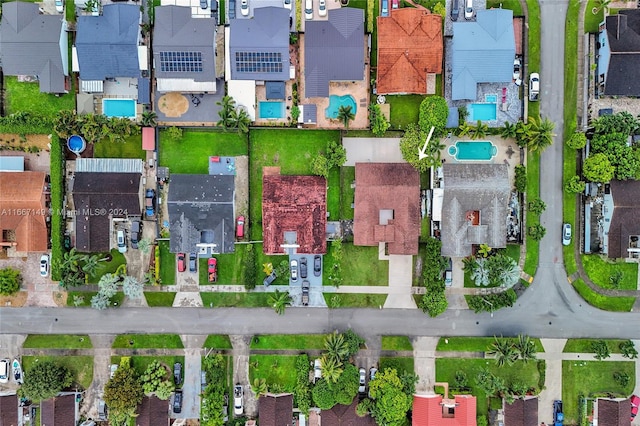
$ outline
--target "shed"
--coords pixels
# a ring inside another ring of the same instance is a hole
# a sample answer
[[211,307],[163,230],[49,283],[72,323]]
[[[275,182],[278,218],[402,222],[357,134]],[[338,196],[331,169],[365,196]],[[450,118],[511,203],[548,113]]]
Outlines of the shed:
[[281,100],[285,99],[285,83],[281,81],[266,81],[266,100]]
[[143,127],[142,132],[142,149],[146,151],[155,151],[155,129],[151,127]]

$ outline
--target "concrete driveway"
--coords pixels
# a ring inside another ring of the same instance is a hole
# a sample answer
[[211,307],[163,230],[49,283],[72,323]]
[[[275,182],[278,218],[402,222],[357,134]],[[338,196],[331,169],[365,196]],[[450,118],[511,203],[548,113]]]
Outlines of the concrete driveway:
[[409,255],[388,255],[389,267],[389,294],[384,304],[384,308],[416,309],[417,307],[412,295],[412,282],[413,256]]
[[175,418],[192,419],[196,419],[200,417],[200,388],[201,358],[200,349],[194,348],[185,348],[185,362],[183,368],[183,382],[182,386],[183,396],[183,404],[181,413],[175,415]]
[[44,253],[29,253],[24,257],[15,257],[4,259],[0,259],[0,268],[10,267],[20,271],[23,279],[22,289],[28,292],[26,306],[30,306],[53,307],[57,306],[52,297],[52,293],[58,289],[58,285],[50,280],[50,274],[46,277],[41,277],[39,268],[40,258]]

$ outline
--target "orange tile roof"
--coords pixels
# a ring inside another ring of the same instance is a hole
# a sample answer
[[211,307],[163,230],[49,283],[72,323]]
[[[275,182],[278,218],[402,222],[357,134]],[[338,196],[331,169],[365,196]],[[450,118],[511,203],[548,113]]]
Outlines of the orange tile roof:
[[43,192],[45,183],[45,173],[32,171],[24,172],[0,172],[0,241],[2,237],[2,231],[7,230],[15,232],[16,242],[16,250],[20,252],[38,252],[47,250],[47,231],[45,219],[48,213],[45,209],[45,200]]
[[413,8],[401,8],[392,11],[390,17],[378,17],[378,54],[377,77],[377,94],[406,93],[426,94],[427,90],[426,81],[426,75],[430,73],[441,74],[443,65],[443,50],[442,17],[425,10]]
[[442,405],[444,398],[440,395],[414,395],[412,421],[412,426],[476,426],[476,397],[469,395],[455,395],[455,406],[453,414],[449,414],[447,409]]

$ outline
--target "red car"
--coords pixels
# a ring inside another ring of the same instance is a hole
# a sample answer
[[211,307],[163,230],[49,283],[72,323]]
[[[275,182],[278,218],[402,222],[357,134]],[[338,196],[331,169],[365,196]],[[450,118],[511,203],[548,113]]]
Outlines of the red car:
[[208,280],[209,282],[213,282],[217,281],[217,259],[212,257],[208,259]]
[[631,421],[633,421],[637,415],[639,409],[640,403],[640,397],[636,395],[634,395],[630,398],[631,406]]
[[399,7],[399,1],[397,0],[392,0],[392,9],[398,9]]
[[180,272],[184,272],[186,269],[186,264],[185,260],[186,256],[185,253],[179,253],[177,254],[178,270]]
[[239,240],[240,239],[244,237],[244,229],[245,217],[240,215],[237,219],[236,226],[236,236]]

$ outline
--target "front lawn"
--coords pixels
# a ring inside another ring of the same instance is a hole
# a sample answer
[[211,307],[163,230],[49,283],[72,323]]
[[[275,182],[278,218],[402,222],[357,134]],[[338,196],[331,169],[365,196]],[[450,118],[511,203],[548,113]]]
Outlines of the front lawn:
[[95,273],[88,276],[88,283],[97,284],[102,276],[108,273],[114,274],[118,269],[122,265],[126,265],[126,260],[123,254],[114,248],[108,253],[92,253],[95,255],[99,256],[99,259],[105,259],[111,256],[111,260],[106,260],[100,261]]
[[[592,343],[598,341],[598,339],[569,339],[566,344],[564,348],[563,352],[568,353],[594,353],[592,349]],[[608,340],[604,340],[607,342],[610,352],[615,354],[617,353],[621,353],[619,346],[622,342],[627,342],[627,340],[619,340],[612,339]]]
[[93,356],[62,356],[56,355],[52,356],[38,355],[36,356],[22,356],[22,367],[26,375],[28,375],[30,369],[35,363],[47,361],[53,362],[58,365],[62,365],[72,372],[74,380],[74,384],[69,388],[75,388],[76,385],[82,389],[87,389],[90,387],[93,380]]
[[[436,348],[436,351],[450,351],[473,352],[486,352],[495,340],[495,337],[441,337]],[[533,338],[530,340],[533,341],[535,346],[536,352],[544,352],[544,349],[539,339]]]
[[23,345],[23,348],[53,348],[76,349],[92,348],[92,343],[88,335],[33,335],[28,335]]
[[[161,365],[165,367],[170,375],[173,371],[173,367],[175,363],[180,363],[184,366],[184,356],[130,356],[131,367],[134,369],[138,376],[141,376],[146,370],[149,364],[157,360]],[[112,356],[110,361],[114,364],[119,364],[122,357],[118,356]]]
[[231,349],[232,347],[229,336],[225,335],[209,335],[205,341],[203,348],[224,349]]
[[381,350],[406,351],[412,351],[413,347],[408,337],[406,336],[382,336],[381,341]]
[[269,349],[273,350],[290,349],[297,349],[301,350],[308,349],[324,349],[324,343],[326,335],[317,334],[295,335],[286,335],[278,334],[276,335],[257,335],[253,337],[251,344],[251,349]]
[[[540,68],[540,47],[541,43],[540,28],[540,9],[538,1],[534,0],[526,0],[527,4],[528,26],[528,45],[529,49],[528,58],[528,63],[530,72],[539,72]],[[539,102],[528,102],[528,115],[534,117],[539,117]]]
[[438,358],[436,361],[436,382],[448,382],[451,386],[455,381],[456,372],[462,371],[466,374],[468,381],[468,386],[471,390],[471,393],[477,397],[477,415],[487,415],[488,411],[488,398],[484,391],[477,387],[475,378],[479,372],[485,369],[497,376],[502,378],[507,386],[514,382],[519,382],[530,388],[534,388],[537,394],[545,383],[542,383],[544,378],[540,373],[539,369],[544,371],[544,361],[531,362],[525,363],[519,360],[510,366],[506,365],[502,367],[498,367],[494,361],[489,359],[468,359],[446,358]]
[[244,284],[243,280],[245,265],[245,258],[247,254],[246,245],[237,245],[234,253],[222,254],[217,254],[214,256],[217,260],[217,281],[213,283],[209,283],[208,278],[208,259],[204,258],[200,258],[199,263],[199,283],[202,285],[214,284],[230,285],[239,285]]
[[71,110],[75,109],[75,97],[74,93],[70,93],[59,96],[47,93],[41,93],[38,82],[29,83],[19,82],[15,76],[5,76],[4,83],[6,116],[12,114],[19,112],[30,112],[32,116],[45,117],[55,117],[60,110]]
[[405,370],[408,373],[414,373],[414,359],[410,357],[381,357],[379,364],[379,370],[382,371],[387,368],[395,369],[400,377]]
[[513,16],[525,16],[521,5],[518,0],[488,0],[486,4],[486,9],[496,8],[500,8],[509,9],[513,10]]
[[586,285],[582,279],[577,279],[572,282],[572,284],[575,289],[586,302],[593,306],[606,311],[626,312],[630,312],[635,302],[635,297],[610,297],[602,295],[593,291],[590,287]]
[[[67,294],[67,306],[72,307],[91,307],[91,298],[99,292],[95,291],[69,291]],[[116,307],[121,306],[124,299],[124,292],[117,292],[110,300],[112,307]],[[75,302],[74,297],[77,297],[79,302],[77,305]]]
[[392,129],[405,129],[411,123],[416,124],[418,123],[419,109],[421,103],[425,96],[421,95],[386,95],[386,103],[390,104],[390,123]]
[[159,241],[158,243],[160,259],[160,277],[162,285],[171,285],[175,283],[176,265],[176,254],[169,252],[170,246],[169,241]]
[[141,335],[127,334],[123,335],[118,335],[113,343],[112,348],[127,348],[131,349],[154,348],[180,349],[184,347],[179,335],[169,334],[145,334]]
[[323,293],[327,306],[331,308],[378,308],[383,306],[386,300],[387,296],[386,294],[373,294],[351,293]]
[[94,158],[121,158],[146,160],[146,152],[142,148],[142,139],[140,134],[127,137],[125,141],[121,143],[115,143],[106,138],[97,143],[94,144]]
[[587,3],[584,16],[584,29],[585,33],[597,33],[598,31],[599,24],[604,21],[604,8],[600,8],[600,10],[595,15],[592,11],[596,5],[597,2],[594,0],[588,0]]
[[[540,154],[528,152],[526,168],[527,176],[527,187],[526,200],[533,200],[540,197],[539,178],[540,158]],[[537,269],[539,256],[539,241],[529,237],[527,232],[526,241],[526,255],[524,267],[524,272],[532,276],[534,276]],[[532,226],[536,225],[540,223],[539,216],[529,213],[526,217],[526,223],[527,229]]]
[[272,307],[268,301],[269,293],[250,293],[206,292],[200,292],[204,307],[210,307],[214,308],[219,307]]
[[[591,280],[597,285],[602,288],[608,289],[633,290],[637,290],[637,285],[638,263],[627,263],[623,261],[613,261],[596,254],[590,255],[582,255],[582,261],[585,271]],[[623,274],[619,286],[615,287],[612,284],[611,279],[618,271]]]
[[[564,406],[565,424],[577,424],[578,418],[578,412],[579,396],[589,397],[595,394],[614,394],[620,397],[626,398],[632,393],[635,386],[635,362],[595,361],[562,361],[562,395]],[[631,379],[626,387],[621,386],[612,378],[615,372],[627,373]]]
[[167,138],[166,133],[161,131],[159,139],[159,165],[169,167],[171,173],[194,174],[208,174],[208,164],[210,156],[236,156],[247,155],[247,137],[233,132],[226,133],[221,131],[207,130],[184,130],[182,138],[178,141],[173,141]]
[[256,378],[261,379],[265,379],[267,385],[279,384],[287,392],[293,392],[295,387],[296,379],[296,375],[291,373],[296,372],[295,365],[296,356],[272,355],[251,355],[249,359],[249,382],[253,383]]
[[[383,286],[388,285],[388,261],[378,259],[378,247],[356,246],[350,243],[342,243],[343,254],[341,263],[343,282],[346,285]],[[328,243],[327,250],[327,254],[324,258],[325,265],[325,269],[328,268],[333,259],[331,255],[332,247]],[[323,285],[332,285],[328,279],[328,274],[323,274]]]
[[176,292],[143,292],[149,307],[171,307],[175,298]]

